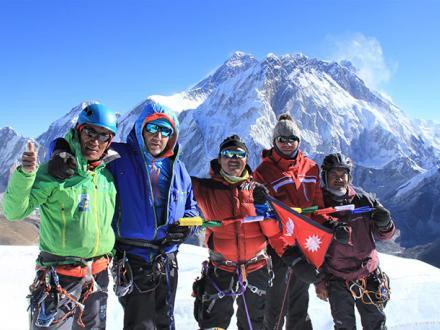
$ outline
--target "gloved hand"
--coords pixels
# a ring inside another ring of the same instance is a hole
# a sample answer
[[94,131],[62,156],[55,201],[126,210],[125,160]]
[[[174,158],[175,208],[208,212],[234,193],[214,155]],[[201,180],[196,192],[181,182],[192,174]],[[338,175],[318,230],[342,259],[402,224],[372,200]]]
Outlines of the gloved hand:
[[53,152],[51,157],[48,163],[48,173],[52,176],[58,179],[64,180],[69,178],[73,176],[77,168],[77,164],[76,159],[72,154],[66,151],[58,149]]
[[328,301],[328,291],[325,280],[315,283],[315,291],[318,298],[324,301]]
[[390,227],[391,223],[391,216],[389,211],[382,206],[382,205],[378,204],[372,212],[371,218],[379,229],[380,230],[385,230]]
[[350,241],[351,231],[351,227],[346,224],[346,223],[335,220],[329,220],[325,222],[324,221],[323,225],[333,230],[335,240],[342,244],[348,244]]
[[310,264],[305,260],[304,256],[301,251],[297,246],[292,246],[286,249],[282,257],[282,261],[290,268],[295,276],[301,280],[306,283],[314,283],[318,278],[318,272],[314,266]]
[[161,244],[162,246],[166,246],[183,243],[189,235],[191,231],[191,227],[187,226],[180,226],[176,224],[173,224],[168,227],[167,236],[162,240]]
[[269,205],[266,203],[262,204],[254,204],[255,209],[256,213],[256,215],[266,217],[266,216],[269,211]]
[[350,240],[351,232],[351,227],[344,223],[338,222],[337,222],[334,227],[334,239],[340,243],[343,244],[349,244]]
[[269,195],[269,191],[267,187],[266,188],[263,184],[256,182],[254,182],[254,186],[253,193],[254,204],[265,204],[267,200],[267,195]]

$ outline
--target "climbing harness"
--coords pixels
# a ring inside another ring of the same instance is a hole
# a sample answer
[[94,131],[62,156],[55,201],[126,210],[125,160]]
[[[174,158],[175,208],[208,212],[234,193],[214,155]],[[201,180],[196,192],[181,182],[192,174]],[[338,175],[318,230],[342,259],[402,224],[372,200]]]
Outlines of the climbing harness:
[[376,306],[379,310],[383,310],[386,304],[390,298],[391,291],[389,283],[389,278],[386,273],[379,268],[367,277],[358,280],[352,281],[346,281],[346,285],[355,300],[361,300],[365,304],[371,304]]
[[113,264],[111,268],[111,272],[114,283],[113,289],[117,297],[122,297],[132,292],[133,288],[133,274],[132,269],[128,261],[125,250],[121,259],[116,257],[113,260]]
[[239,268],[239,267],[243,268],[245,276],[246,278],[246,269],[248,266],[264,260],[266,261],[266,266],[268,273],[269,277],[268,282],[269,287],[273,287],[273,281],[275,276],[273,271],[272,260],[268,254],[266,249],[261,249],[255,256],[244,263],[239,263],[229,260],[225,259],[221,254],[216,252],[212,250],[209,251],[209,258],[216,267],[220,265],[224,265],[230,267]]
[[[89,260],[82,259],[82,263],[68,264],[69,259],[62,257],[62,264],[58,264],[53,261],[42,261],[41,254],[37,261],[36,276],[33,282],[29,287],[30,293],[27,297],[29,301],[30,320],[38,327],[48,327],[54,325],[60,325],[67,319],[72,316],[79,310],[77,322],[80,326],[85,327],[82,318],[84,310],[84,303],[92,292],[104,291],[95,280],[94,275],[108,268],[109,261],[109,256],[101,257]],[[59,275],[61,275],[78,278],[77,282],[70,283],[64,286],[61,285]]]
[[[246,278],[246,274],[245,267],[237,267],[235,272],[237,280],[234,287],[234,277],[231,277],[231,280],[228,289],[222,290],[208,273],[208,260],[203,263],[202,273],[207,279],[212,286],[216,290],[216,294],[209,294],[204,292],[202,296],[202,303],[210,302],[206,311],[207,313],[211,312],[217,300],[218,299],[222,299],[225,297],[231,297],[235,298],[242,295],[246,315],[249,326],[248,328],[252,330],[252,324],[249,313],[247,305],[245,299],[244,294],[248,285]],[[214,273],[216,270],[214,268]]]
[[[265,249],[263,249],[245,263],[239,263],[229,260],[224,259],[222,255],[210,250],[210,262],[206,260],[202,263],[202,276],[197,278],[193,285],[193,295],[196,299],[195,304],[195,314],[197,321],[201,316],[201,312],[197,310],[199,303],[209,303],[206,312],[210,314],[217,300],[226,297],[233,297],[234,299],[240,296],[242,297],[246,316],[249,327],[252,330],[252,324],[247,304],[244,293],[247,289],[254,294],[261,296],[266,295],[266,290],[263,290],[254,285],[250,284],[247,277],[247,267],[265,259],[269,276],[268,282],[269,286],[273,285],[274,274],[272,268],[272,262]],[[211,267],[215,275],[221,265],[235,268],[235,276],[232,276],[227,290],[222,290],[211,275],[208,273]],[[205,292],[204,283],[209,282],[217,293],[209,294]]]

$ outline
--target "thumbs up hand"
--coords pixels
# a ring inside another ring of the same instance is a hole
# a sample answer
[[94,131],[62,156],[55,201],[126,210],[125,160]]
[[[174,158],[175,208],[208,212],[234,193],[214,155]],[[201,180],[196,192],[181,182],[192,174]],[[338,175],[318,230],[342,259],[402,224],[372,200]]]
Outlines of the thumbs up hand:
[[34,143],[32,141],[28,141],[27,146],[27,151],[23,152],[22,157],[22,170],[27,173],[31,173],[35,171],[37,167],[37,153],[35,149]]

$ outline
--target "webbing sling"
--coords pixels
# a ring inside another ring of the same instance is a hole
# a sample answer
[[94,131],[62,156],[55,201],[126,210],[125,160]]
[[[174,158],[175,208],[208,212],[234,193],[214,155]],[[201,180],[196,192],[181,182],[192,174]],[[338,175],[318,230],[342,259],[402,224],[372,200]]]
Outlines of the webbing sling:
[[88,266],[60,265],[56,266],[56,270],[57,274],[81,278],[84,278],[90,275],[94,275],[101,272],[108,268],[109,262],[109,258],[103,257],[90,263],[90,269],[88,269]]

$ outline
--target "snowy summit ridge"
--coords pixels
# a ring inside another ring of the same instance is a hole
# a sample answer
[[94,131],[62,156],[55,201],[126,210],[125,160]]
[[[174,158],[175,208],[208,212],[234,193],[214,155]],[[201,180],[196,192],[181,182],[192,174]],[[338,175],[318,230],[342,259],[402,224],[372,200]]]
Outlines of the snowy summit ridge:
[[[124,140],[145,104],[155,102],[168,106],[178,114],[180,123],[179,141],[181,145],[181,157],[192,175],[207,176],[209,172],[209,161],[217,156],[219,143],[229,135],[238,134],[244,139],[250,151],[249,162],[253,169],[260,161],[261,150],[272,145],[272,131],[279,115],[288,111],[301,130],[301,149],[319,163],[325,154],[339,151],[351,157],[356,165],[354,176],[356,184],[370,191],[376,192],[385,204],[396,205],[397,223],[402,232],[402,241],[410,241],[406,235],[412,235],[414,216],[406,216],[412,212],[395,200],[399,187],[418,187],[417,195],[422,195],[429,186],[434,193],[433,200],[440,200],[440,188],[434,176],[424,179],[425,185],[408,184],[408,181],[426,171],[432,170],[436,174],[440,158],[440,126],[435,123],[412,121],[389,99],[371,89],[357,76],[355,67],[347,60],[340,63],[310,58],[302,54],[289,54],[278,56],[272,52],[260,61],[252,55],[239,51],[234,53],[212,73],[187,90],[170,95],[152,95],[119,118],[119,131],[116,140]],[[48,131],[39,136],[37,141],[46,147],[53,138],[63,135],[75,121],[81,107],[79,106],[51,125]],[[416,228],[423,228],[424,221],[429,221],[436,234],[440,234],[440,222],[433,206],[428,206],[428,219],[416,217],[419,224]],[[19,155],[20,149],[14,149],[14,155],[6,159],[2,152],[0,159],[3,180],[0,189],[4,189],[6,168],[13,158]],[[398,197],[415,195],[413,189],[405,190]],[[1,148],[11,148],[7,139]]]

